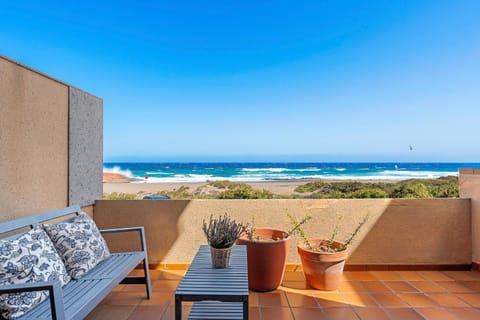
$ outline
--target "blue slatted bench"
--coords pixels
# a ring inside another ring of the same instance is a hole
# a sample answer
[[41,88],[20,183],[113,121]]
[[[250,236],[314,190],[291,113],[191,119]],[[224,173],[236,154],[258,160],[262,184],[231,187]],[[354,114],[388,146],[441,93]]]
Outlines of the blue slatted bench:
[[[62,288],[59,281],[51,282],[40,282],[16,285],[0,286],[0,294],[6,293],[43,290],[48,290],[50,294],[49,299],[36,306],[20,319],[47,319],[62,320],[66,319],[79,320],[83,319],[119,284],[145,284],[147,298],[151,299],[151,288],[148,267],[148,261],[144,231],[143,227],[125,228],[100,230],[101,233],[138,232],[141,247],[141,251],[114,253],[81,278],[77,280],[72,280]],[[77,215],[82,211],[78,205],[5,222],[0,222],[0,234],[8,233],[25,227],[32,228],[53,219],[64,219],[60,221],[72,219],[72,215]],[[131,277],[127,276],[133,269],[143,261],[144,276]],[[21,232],[2,239],[16,239],[25,232]]]

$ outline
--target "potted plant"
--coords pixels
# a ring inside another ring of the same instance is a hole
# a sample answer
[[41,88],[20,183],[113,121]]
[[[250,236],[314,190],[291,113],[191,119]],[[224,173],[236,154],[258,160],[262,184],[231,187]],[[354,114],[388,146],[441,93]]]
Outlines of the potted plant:
[[217,218],[215,218],[211,214],[208,224],[204,219],[203,222],[202,229],[206,237],[211,249],[211,253],[212,265],[217,268],[224,268],[230,265],[231,251],[232,247],[235,242],[246,229],[246,225],[239,223],[232,219],[230,217],[226,212],[224,215]]
[[[298,243],[297,250],[300,256],[303,270],[308,285],[314,288],[327,291],[336,290],[340,284],[345,262],[348,256],[348,247],[352,242],[362,227],[368,220],[367,215],[357,226],[348,239],[342,243],[335,240],[339,226],[339,220],[336,225],[332,234],[329,239],[308,239],[301,227],[298,231],[303,240]],[[298,223],[294,216],[289,215],[293,225]]]
[[311,218],[307,217],[294,225],[291,230],[286,232],[282,230],[273,228],[256,228],[254,221],[241,237],[237,240],[237,244],[247,246],[248,269],[248,275],[249,289],[256,291],[263,292],[275,290],[282,282],[286,264],[286,260],[291,236],[301,225]]

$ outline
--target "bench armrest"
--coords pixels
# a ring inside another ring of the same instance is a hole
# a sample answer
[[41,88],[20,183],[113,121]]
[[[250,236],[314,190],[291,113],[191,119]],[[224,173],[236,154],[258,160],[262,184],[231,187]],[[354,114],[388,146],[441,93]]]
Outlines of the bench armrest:
[[139,232],[139,238],[141,246],[141,251],[146,251],[146,244],[144,227],[142,226],[138,226],[136,227],[117,228],[113,229],[105,229],[99,230],[101,233],[106,234],[113,233],[134,232]]
[[4,285],[0,286],[0,294],[13,293],[27,292],[38,291],[42,291],[47,290],[49,293],[49,297],[50,305],[52,312],[52,320],[60,320],[65,319],[65,316],[63,302],[63,294],[60,282],[57,279],[56,281],[52,281],[29,283],[18,284],[8,285]]

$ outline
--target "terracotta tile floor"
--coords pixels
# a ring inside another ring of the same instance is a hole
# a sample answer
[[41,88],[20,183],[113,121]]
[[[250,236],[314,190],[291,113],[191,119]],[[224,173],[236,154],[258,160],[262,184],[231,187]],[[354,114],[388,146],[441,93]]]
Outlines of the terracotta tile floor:
[[[329,292],[310,289],[306,285],[301,271],[286,271],[283,284],[278,290],[267,293],[251,292],[249,298],[250,306],[249,315],[251,320],[373,320],[381,319],[394,320],[418,320],[427,319],[440,320],[444,319],[459,320],[480,319],[480,272],[459,271],[352,271],[344,273],[343,280],[338,290]],[[153,296],[151,300],[146,300],[143,285],[120,285],[89,315],[88,320],[131,320],[135,319],[150,320],[174,320],[174,292],[184,273],[182,270],[151,270],[153,285]],[[184,303],[184,320],[192,305]]]

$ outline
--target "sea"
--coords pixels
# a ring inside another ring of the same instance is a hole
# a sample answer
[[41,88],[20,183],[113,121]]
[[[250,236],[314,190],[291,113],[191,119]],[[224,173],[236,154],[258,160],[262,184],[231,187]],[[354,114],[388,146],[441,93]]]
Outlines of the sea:
[[480,168],[480,163],[401,163],[368,163],[364,162],[358,163],[353,162],[343,163],[327,163],[307,162],[303,163],[295,162],[288,163],[273,162],[269,163],[265,162],[201,162],[178,162],[159,163],[131,162],[105,162],[103,172],[121,174],[133,179],[133,183],[138,182],[158,183],[185,182],[205,182],[219,180],[228,180],[238,182],[278,181],[308,179],[360,180],[386,180],[425,179],[437,178],[445,176],[458,176],[459,168]]

